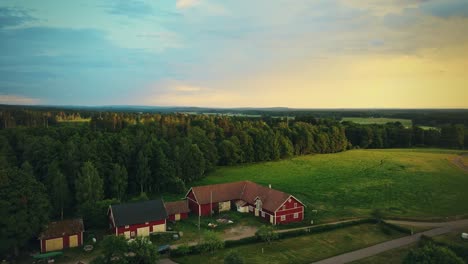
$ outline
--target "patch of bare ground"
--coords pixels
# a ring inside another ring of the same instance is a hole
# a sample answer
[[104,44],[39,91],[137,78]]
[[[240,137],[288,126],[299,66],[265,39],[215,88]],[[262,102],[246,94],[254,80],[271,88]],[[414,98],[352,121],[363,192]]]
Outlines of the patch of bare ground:
[[226,240],[237,240],[248,237],[254,236],[256,231],[257,231],[257,227],[253,226],[234,226],[236,227],[229,228],[225,230],[224,229],[223,239]]
[[460,155],[450,159],[449,160],[458,167],[464,171],[468,173],[468,162],[466,161],[468,157],[468,153],[466,153],[461,155]]

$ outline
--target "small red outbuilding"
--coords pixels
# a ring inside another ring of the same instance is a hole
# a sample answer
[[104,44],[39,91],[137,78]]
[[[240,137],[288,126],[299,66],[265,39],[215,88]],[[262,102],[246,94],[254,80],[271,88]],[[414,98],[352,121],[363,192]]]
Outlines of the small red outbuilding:
[[52,251],[56,251],[61,250],[67,248],[78,247],[83,245],[83,236],[84,228],[82,219],[72,219],[66,220],[53,222],[49,223],[45,230],[41,233],[39,237],[41,248],[41,253]]
[[109,207],[108,214],[110,223],[110,227],[115,235],[123,235],[127,238],[133,238],[137,236],[148,236],[152,233],[159,232],[166,232],[166,224],[167,214],[164,203],[160,198],[155,200],[152,200],[140,202],[112,205]]
[[165,205],[168,216],[169,221],[178,221],[182,219],[186,219],[187,218],[190,211],[187,200],[181,200],[183,201],[170,202],[166,202]]

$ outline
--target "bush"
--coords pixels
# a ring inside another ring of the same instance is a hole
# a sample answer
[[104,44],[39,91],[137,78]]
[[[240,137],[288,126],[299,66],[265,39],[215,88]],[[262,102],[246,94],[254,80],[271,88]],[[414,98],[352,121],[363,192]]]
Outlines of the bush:
[[278,232],[277,234],[272,226],[270,226],[262,225],[257,231],[255,234],[258,238],[268,243],[272,243],[270,242],[279,238]]
[[243,245],[257,243],[261,242],[261,240],[256,236],[251,236],[253,237],[248,237],[237,240],[229,240],[225,241],[225,247],[228,248]]
[[404,264],[421,263],[426,263],[430,264],[432,263],[437,264],[435,263],[454,264],[462,264],[465,262],[454,253],[454,252],[449,249],[445,247],[438,246],[433,243],[428,243],[422,247],[415,249],[411,250],[404,259],[403,262]]
[[[412,234],[412,230],[411,229],[400,226],[383,221],[381,222],[382,226],[385,226],[397,231],[402,232],[400,233],[410,234],[410,235]],[[385,234],[385,232],[383,229],[382,232],[383,230]]]
[[224,262],[226,264],[244,264],[244,260],[241,254],[238,252],[234,250],[230,250],[226,256],[225,255]]
[[199,244],[200,250],[203,252],[209,252],[213,253],[215,251],[224,247],[224,241],[220,239],[218,235],[214,232],[210,231],[205,232],[205,233],[201,244]]
[[187,244],[186,243],[182,245],[177,248],[179,254],[182,255],[186,255],[190,254],[191,250],[191,247]]
[[93,228],[103,228],[108,227],[108,220],[107,211],[110,205],[119,203],[119,200],[113,199],[108,199],[106,200],[99,201],[95,203],[86,203],[80,206],[80,211],[83,217],[83,221],[86,225],[86,229]]

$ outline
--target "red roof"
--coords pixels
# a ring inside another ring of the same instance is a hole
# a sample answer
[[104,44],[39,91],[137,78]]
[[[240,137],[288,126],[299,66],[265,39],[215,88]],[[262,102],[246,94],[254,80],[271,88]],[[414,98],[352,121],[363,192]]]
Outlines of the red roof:
[[257,184],[250,181],[242,181],[238,182],[227,183],[193,187],[191,188],[199,204],[206,204],[220,202],[231,200],[242,200],[247,202],[250,204],[254,204],[257,197],[262,201],[262,208],[274,213],[291,195],[286,193]]
[[168,215],[186,213],[188,213],[190,210],[188,206],[187,200],[182,200],[184,201],[169,202],[165,202],[165,204],[166,210]]
[[39,239],[44,240],[42,239],[47,239],[73,235],[80,233],[84,231],[84,228],[82,219],[70,219],[68,220],[58,221],[54,222],[50,222],[44,231],[40,234]]

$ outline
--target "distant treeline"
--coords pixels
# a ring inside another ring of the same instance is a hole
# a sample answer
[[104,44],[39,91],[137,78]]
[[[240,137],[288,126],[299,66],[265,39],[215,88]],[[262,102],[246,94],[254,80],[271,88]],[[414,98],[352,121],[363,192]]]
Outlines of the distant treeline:
[[[0,218],[0,245],[5,245],[0,252],[12,247],[20,247],[39,232],[49,217],[57,218],[83,215],[87,226],[102,227],[106,225],[105,212],[109,204],[139,196],[155,195],[165,192],[180,193],[186,190],[190,183],[201,178],[217,166],[276,160],[313,153],[332,153],[354,148],[383,148],[425,146],[460,148],[467,147],[467,132],[463,124],[447,124],[438,129],[424,130],[418,127],[406,128],[399,123],[390,123],[383,125],[362,125],[306,115],[297,116],[293,119],[269,116],[257,118],[216,115],[138,113],[124,112],[52,111],[13,108],[1,110],[0,117],[3,129],[0,130],[0,210],[5,217]],[[27,232],[23,229],[15,228],[22,221],[22,226],[28,226]],[[86,120],[86,122],[65,122]]]

